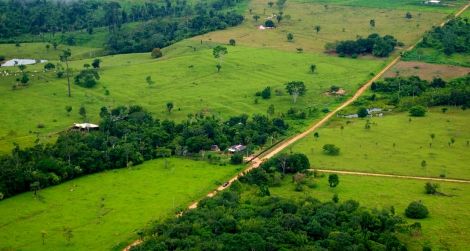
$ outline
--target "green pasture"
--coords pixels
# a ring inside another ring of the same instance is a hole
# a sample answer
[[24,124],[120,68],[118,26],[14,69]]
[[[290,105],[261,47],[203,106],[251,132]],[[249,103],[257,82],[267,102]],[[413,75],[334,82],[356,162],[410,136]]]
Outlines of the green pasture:
[[[366,119],[357,119],[336,118],[318,131],[319,136],[317,141],[312,134],[300,141],[292,147],[293,151],[307,154],[313,168],[357,171],[392,174],[437,177],[444,175],[449,178],[470,179],[470,157],[469,152],[470,131],[468,127],[470,120],[470,110],[463,111],[458,108],[449,107],[449,112],[441,113],[441,108],[432,108],[425,117],[409,117],[407,113],[387,114],[383,117],[376,117],[369,119],[372,124],[370,129],[365,129]],[[341,148],[339,156],[329,156],[323,153],[322,147],[326,144],[333,144]],[[452,138],[456,141],[449,145]],[[431,134],[436,134],[433,141]],[[422,165],[423,160],[427,163]]]
[[324,178],[314,180],[318,187],[312,189],[304,185],[304,191],[300,192],[294,191],[295,187],[290,177],[285,178],[282,187],[270,187],[271,196],[279,196],[294,199],[308,195],[323,201],[330,201],[336,192],[341,201],[352,199],[358,201],[363,207],[382,209],[389,209],[393,205],[397,214],[405,218],[404,211],[410,202],[421,200],[430,212],[429,217],[423,220],[416,220],[408,219],[408,223],[420,222],[422,226],[422,235],[413,237],[407,234],[402,234],[401,239],[407,243],[410,250],[422,251],[422,244],[430,243],[433,250],[467,250],[470,240],[466,237],[470,231],[470,212],[468,208],[470,201],[470,184],[461,184],[441,182],[439,190],[448,196],[432,195],[425,195],[424,190],[425,181],[391,178],[339,175],[340,184],[335,188],[329,188],[327,174]]
[[[260,48],[272,48],[289,51],[294,51],[298,48],[302,48],[306,52],[324,52],[325,43],[341,40],[353,40],[360,36],[365,37],[372,33],[387,34],[392,35],[407,46],[414,44],[433,26],[440,24],[448,16],[443,13],[429,12],[417,10],[410,11],[414,18],[408,19],[404,18],[407,11],[385,8],[380,10],[373,8],[353,8],[349,6],[331,5],[326,9],[323,4],[311,3],[300,3],[288,1],[284,10],[284,17],[280,24],[277,28],[268,30],[259,30],[257,26],[264,24],[265,20],[278,11],[277,7],[269,8],[264,0],[253,0],[249,8],[252,12],[246,12],[246,20],[242,25],[225,30],[210,33],[195,37],[194,40],[214,41],[222,43],[228,43],[229,39],[235,39],[238,44]],[[295,37],[291,43],[287,41],[287,33],[292,33]],[[375,19],[376,27],[371,27],[369,23],[371,19]],[[318,34],[314,29],[318,24],[321,28]],[[260,19],[256,22],[253,18],[254,15],[259,15]]]
[[[0,55],[5,56],[7,60],[15,58],[23,59],[54,60],[59,60],[59,57],[65,48],[70,48],[72,52],[72,59],[81,59],[93,57],[97,56],[102,54],[101,49],[97,48],[88,47],[74,46],[58,45],[57,49],[53,48],[51,43],[49,49],[45,48],[48,43],[37,43],[20,43],[20,46],[18,47],[14,44],[0,44]],[[12,69],[9,67],[4,67],[0,69],[0,71],[3,70]],[[4,80],[0,76],[0,81]]]
[[[143,228],[152,221],[165,217],[172,217],[178,208],[185,208],[193,201],[202,197],[209,191],[226,180],[239,169],[235,166],[222,166],[212,165],[205,162],[171,158],[166,161],[162,159],[147,162],[141,165],[130,168],[109,171],[84,177],[39,191],[39,195],[36,199],[31,191],[0,202],[0,250],[109,250],[113,248],[117,250],[137,238],[137,231]],[[69,243],[64,236],[64,227],[72,229],[73,237]],[[41,232],[45,232],[44,245]]]
[[[87,89],[72,84],[72,98],[67,97],[67,78],[57,79],[54,73],[42,73],[42,64],[28,66],[31,78],[29,87],[12,90],[16,76],[0,77],[0,114],[4,119],[0,125],[0,148],[7,152],[11,147],[13,142],[33,142],[39,134],[41,140],[46,140],[49,133],[61,131],[76,122],[85,120],[78,115],[79,106],[85,106],[88,116],[86,120],[98,122],[99,107],[106,106],[114,107],[120,105],[142,105],[153,113],[156,118],[182,120],[190,113],[200,112],[226,118],[230,116],[244,113],[251,114],[258,113],[265,114],[269,105],[273,104],[277,114],[285,112],[291,107],[303,108],[314,107],[320,109],[334,106],[345,98],[329,96],[325,93],[331,85],[338,85],[345,89],[348,96],[370,77],[371,73],[376,72],[384,65],[385,61],[341,58],[318,54],[301,54],[274,50],[250,48],[239,46],[228,46],[228,54],[223,59],[221,72],[217,73],[216,62],[212,55],[213,44],[190,41],[184,41],[164,50],[165,57],[158,59],[152,59],[149,53],[119,55],[102,57],[101,79],[96,87]],[[304,81],[308,89],[306,96],[299,98],[297,103],[293,105],[292,98],[284,91],[284,83],[294,80]],[[268,100],[259,99],[256,105],[254,94],[267,86],[272,86],[272,98]],[[70,62],[75,75],[82,68],[84,63],[91,63],[91,59]],[[175,107],[170,115],[166,110],[166,104],[169,100],[173,102]],[[310,64],[317,64],[317,70],[315,74],[308,73]],[[64,108],[69,104],[74,108],[68,117]],[[149,86],[145,80],[149,75],[155,83]],[[19,75],[19,70],[14,67],[9,69]],[[37,129],[38,124],[43,124],[45,128]],[[280,97],[275,94],[276,88],[280,91]]]
[[420,61],[428,63],[441,64],[461,66],[470,67],[470,54],[455,53],[449,56],[438,50],[431,48],[418,48],[404,54],[403,61]]

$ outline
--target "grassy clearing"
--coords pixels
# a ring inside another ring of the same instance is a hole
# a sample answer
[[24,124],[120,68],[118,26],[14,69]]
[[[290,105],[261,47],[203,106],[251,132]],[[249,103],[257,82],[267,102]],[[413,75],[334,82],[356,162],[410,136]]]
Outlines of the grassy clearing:
[[365,7],[385,9],[396,9],[414,11],[440,12],[443,13],[451,13],[464,5],[469,2],[463,0],[459,0],[455,1],[451,0],[443,0],[441,5],[427,5],[422,3],[425,1],[419,0],[295,0],[293,1],[308,3],[320,3],[330,5],[341,5],[353,7]]
[[[190,202],[203,196],[210,190],[234,174],[239,167],[233,166],[215,166],[207,163],[173,158],[168,160],[167,168],[163,159],[148,162],[130,169],[122,169],[91,175],[40,191],[41,199],[35,199],[31,193],[25,193],[0,202],[0,249],[31,250],[107,250],[125,245],[125,240],[129,241],[136,238],[136,230],[143,228],[149,221],[171,216],[177,207],[186,207]],[[74,236],[69,246],[63,235],[63,227],[68,227],[72,229]],[[42,245],[41,231],[47,232],[44,245]]]
[[[270,188],[271,195],[293,198],[309,195],[324,201],[330,201],[336,192],[341,201],[352,199],[360,202],[362,206],[379,209],[394,206],[397,214],[404,216],[404,210],[411,201],[421,200],[428,208],[430,212],[430,217],[419,221],[423,228],[422,236],[412,237],[405,235],[401,237],[409,246],[410,250],[420,250],[424,243],[430,242],[433,250],[466,250],[470,244],[470,240],[466,237],[470,231],[470,212],[468,208],[470,201],[470,186],[466,184],[440,183],[440,191],[453,197],[427,195],[423,193],[425,181],[407,180],[392,178],[368,177],[343,175],[339,177],[341,183],[335,188],[329,188],[327,177],[316,179],[317,188],[311,189],[306,186],[304,192],[294,192],[294,185],[289,177],[285,179],[283,186]],[[409,220],[410,224],[417,220]]]
[[[413,18],[409,20],[405,18],[406,11],[401,10],[385,9],[379,10],[371,8],[352,8],[347,6],[333,5],[327,8],[320,4],[287,2],[284,12],[284,18],[278,28],[270,30],[258,30],[257,26],[264,23],[265,19],[273,13],[278,13],[278,8],[270,8],[266,5],[266,1],[254,0],[249,7],[253,14],[246,13],[246,21],[242,25],[223,31],[214,32],[193,38],[196,40],[215,41],[226,44],[232,38],[236,40],[238,44],[255,47],[281,49],[279,50],[295,51],[300,48],[307,52],[323,52],[326,43],[341,40],[356,39],[357,36],[367,36],[372,33],[378,33],[384,35],[389,34],[394,36],[407,45],[413,44],[428,30],[434,25],[441,23],[445,18],[446,14],[420,11],[412,11]],[[288,42],[286,37],[289,32],[295,36],[293,42]],[[375,28],[371,28],[368,22],[375,18],[376,24]],[[321,29],[318,35],[314,29],[315,25],[320,25]],[[260,18],[256,23],[252,16],[258,14]]]
[[[13,141],[35,141],[35,131],[41,135],[62,130],[74,122],[81,121],[78,111],[81,105],[86,107],[90,122],[97,122],[100,107],[133,104],[143,105],[157,117],[180,120],[185,119],[188,113],[201,112],[226,118],[232,115],[245,113],[249,114],[260,113],[265,114],[269,105],[274,104],[277,113],[284,112],[291,107],[305,108],[314,106],[320,109],[333,106],[344,99],[323,94],[332,85],[340,85],[350,94],[369,78],[371,72],[377,72],[384,64],[379,60],[358,60],[320,55],[291,53],[266,49],[257,49],[238,46],[228,48],[229,53],[224,59],[222,71],[218,74],[215,66],[216,62],[212,55],[211,44],[186,41],[165,50],[165,57],[159,60],[151,59],[149,54],[131,54],[102,57],[101,79],[99,85],[92,89],[85,89],[74,85],[72,90],[73,98],[66,97],[66,79],[56,79],[51,72],[32,77],[30,87],[18,90],[10,90],[16,77],[3,77],[0,81],[0,116],[6,118],[0,126],[0,149],[9,150]],[[303,97],[294,105],[291,98],[284,92],[284,83],[294,80],[305,81],[308,89],[307,95]],[[260,91],[267,86],[282,90],[284,94],[280,96],[273,95],[269,101],[259,99],[259,103],[255,104],[255,92]],[[90,59],[71,63],[75,73],[86,63],[90,63]],[[165,103],[172,100],[176,106],[171,116],[166,111]],[[317,65],[317,73],[313,75],[309,73],[309,66],[312,62]],[[64,107],[70,104],[73,108],[70,118],[67,116]],[[155,84],[149,87],[145,80],[146,76],[151,76]],[[30,71],[41,70],[42,64],[28,67]],[[35,127],[41,122],[46,127],[40,130]],[[105,95],[105,88],[110,91],[110,95]],[[13,110],[17,116],[10,116]]]
[[[70,48],[72,52],[72,59],[80,59],[94,57],[101,54],[101,49],[88,47],[59,45],[55,51],[50,43],[50,49],[45,48],[48,43],[21,43],[19,48],[14,45],[16,44],[0,44],[0,55],[5,56],[7,60],[14,58],[26,58],[37,59],[54,60],[58,60],[62,50],[66,48]],[[11,69],[12,68],[6,67],[1,70]],[[0,82],[3,82],[1,78],[0,77]]]
[[431,48],[419,48],[411,51],[405,54],[403,58],[404,61],[420,61],[429,63],[440,64],[460,66],[470,67],[470,54],[465,54],[455,53],[449,56],[438,50]]
[[[438,177],[442,174],[450,178],[470,179],[470,170],[468,165],[470,161],[469,148],[470,132],[468,128],[470,111],[462,111],[458,108],[452,108],[444,115],[439,108],[434,108],[423,118],[411,118],[405,113],[386,115],[381,118],[376,117],[371,119],[372,127],[368,130],[364,128],[366,119],[344,119],[337,118],[318,131],[320,136],[317,142],[311,134],[291,148],[296,152],[302,152],[308,155],[314,168],[372,172],[393,174]],[[340,156],[328,156],[321,151],[324,144],[334,144],[341,148]],[[450,138],[455,138],[455,143],[449,147]],[[425,168],[421,164],[423,160],[427,162]],[[429,136],[434,133],[436,135],[434,140]],[[432,141],[432,147],[428,146]],[[341,131],[341,126],[345,127]],[[352,123],[347,124],[348,120]]]

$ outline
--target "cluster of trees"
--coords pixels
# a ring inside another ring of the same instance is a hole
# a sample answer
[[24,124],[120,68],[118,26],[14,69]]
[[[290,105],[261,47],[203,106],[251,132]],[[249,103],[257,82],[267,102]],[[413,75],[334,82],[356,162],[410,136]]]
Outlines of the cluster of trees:
[[[454,79],[448,82],[439,78],[435,78],[431,81],[423,80],[416,76],[406,78],[404,77],[387,78],[382,81],[374,82],[371,86],[372,91],[379,93],[388,94],[390,98],[390,103],[394,105],[400,105],[405,108],[408,108],[419,105],[424,106],[433,106],[450,105],[461,106],[465,109],[470,107],[470,76]],[[416,110],[417,114],[421,111]]]
[[392,52],[393,52],[396,46],[402,46],[403,44],[397,41],[394,37],[390,35],[386,35],[382,37],[378,34],[375,33],[370,35],[366,38],[360,38],[356,40],[351,40],[339,41],[332,43],[327,43],[324,48],[329,52],[335,52],[342,56],[346,56],[356,57],[362,54],[371,54],[377,57],[387,57]]
[[87,132],[75,131],[68,131],[61,133],[55,144],[43,144],[38,142],[35,146],[23,150],[16,144],[10,155],[0,155],[0,192],[5,198],[31,189],[31,184],[38,184],[42,188],[69,180],[81,175],[99,172],[104,170],[131,166],[155,158],[173,155],[190,157],[198,154],[202,151],[210,150],[212,145],[217,145],[223,150],[234,144],[243,144],[251,147],[265,144],[269,138],[279,136],[285,133],[288,127],[284,120],[277,118],[270,119],[263,115],[255,115],[250,118],[246,115],[232,117],[226,121],[221,121],[213,117],[206,117],[202,115],[190,116],[190,120],[180,123],[166,120],[160,121],[155,119],[141,107],[137,106],[121,107],[109,110],[103,106],[100,113],[101,121],[99,130]]
[[450,55],[454,53],[466,53],[470,52],[470,24],[467,18],[458,18],[448,22],[445,26],[441,27],[435,27],[432,31],[428,32],[418,46],[424,48],[434,48],[443,51],[445,54]]
[[250,250],[407,250],[397,237],[397,233],[404,228],[404,220],[390,210],[368,210],[352,199],[339,204],[337,195],[335,201],[323,203],[311,197],[294,200],[270,196],[269,190],[262,188],[258,196],[242,198],[245,184],[235,182],[229,189],[212,198],[207,198],[200,202],[197,209],[184,212],[181,217],[171,217],[157,224],[143,234],[143,243],[132,248],[133,251],[140,250]]

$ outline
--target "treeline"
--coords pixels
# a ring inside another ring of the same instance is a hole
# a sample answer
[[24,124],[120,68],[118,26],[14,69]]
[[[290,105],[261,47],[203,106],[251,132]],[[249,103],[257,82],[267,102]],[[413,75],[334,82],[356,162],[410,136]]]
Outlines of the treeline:
[[394,105],[400,105],[408,109],[412,105],[435,106],[451,105],[458,106],[462,106],[463,109],[470,108],[470,76],[465,76],[465,77],[454,79],[448,82],[440,78],[436,78],[431,81],[423,80],[416,76],[405,78],[404,77],[388,78],[382,81],[375,82],[371,85],[371,89],[373,92],[386,94],[390,97],[390,103]]
[[[187,210],[179,217],[171,217],[157,224],[142,234],[143,243],[132,248],[133,251],[144,250],[232,250],[236,251],[265,250],[407,250],[397,237],[397,233],[406,227],[402,218],[394,214],[394,210],[369,210],[360,206],[358,202],[351,200],[340,203],[329,202],[323,203],[311,197],[293,200],[271,196],[267,188],[260,187],[260,192],[257,196],[251,192],[256,185],[243,184],[237,181],[227,190],[212,198],[206,198],[200,202],[197,209]],[[259,172],[255,170],[246,175],[246,180],[256,180]],[[251,196],[244,196],[249,192]]]
[[0,156],[0,196],[7,197],[23,192],[58,184],[82,175],[94,173],[105,170],[126,167],[141,163],[146,160],[174,155],[181,156],[193,156],[210,149],[216,144],[222,151],[235,144],[242,144],[247,145],[249,149],[264,144],[272,137],[280,136],[286,132],[288,125],[281,119],[277,118],[271,119],[262,115],[254,115],[251,119],[246,115],[232,117],[226,121],[221,121],[213,117],[205,117],[201,115],[193,116],[187,121],[179,123],[167,120],[161,121],[155,119],[141,107],[137,106],[115,108],[110,111],[106,108],[102,108],[100,113],[101,121],[99,130],[87,132],[75,131],[61,132],[55,144],[37,144],[31,148],[21,149],[17,144],[11,154]]
[[328,43],[324,46],[327,52],[332,52],[337,53],[341,56],[346,56],[357,57],[358,55],[371,54],[377,57],[385,57],[389,56],[391,52],[393,52],[396,46],[403,46],[403,43],[400,42],[391,35],[386,35],[382,37],[378,34],[375,33],[370,35],[366,38],[360,38],[356,40],[351,40],[339,41],[332,43]]
[[457,18],[448,22],[445,26],[441,27],[435,27],[432,31],[428,32],[418,46],[424,48],[434,48],[442,51],[447,55],[451,55],[454,53],[466,53],[470,52],[470,24],[467,18]]

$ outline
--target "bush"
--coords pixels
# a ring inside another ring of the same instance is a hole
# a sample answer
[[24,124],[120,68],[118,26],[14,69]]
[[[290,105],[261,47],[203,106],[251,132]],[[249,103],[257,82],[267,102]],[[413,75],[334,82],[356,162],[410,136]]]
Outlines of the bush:
[[230,38],[229,43],[231,46],[235,46],[236,44],[236,40],[235,39],[231,39]]
[[275,26],[274,22],[271,20],[266,20],[264,26],[267,27],[274,28]]
[[55,65],[54,64],[49,62],[50,63],[47,63],[44,65],[44,69],[47,71],[51,70],[55,68]]
[[425,116],[426,112],[426,108],[422,106],[416,105],[418,106],[414,106],[409,109],[409,112],[410,116],[417,117],[421,117]]
[[263,90],[260,94],[260,96],[264,99],[270,99],[271,95],[271,87],[267,86],[269,87],[267,87],[264,89]]
[[87,88],[91,88],[95,86],[100,78],[100,77],[97,71],[96,70],[88,69],[84,69],[86,70],[82,70],[79,74],[75,76],[75,84],[79,85],[79,86]]
[[230,159],[231,164],[237,165],[238,164],[242,164],[243,162],[243,155],[238,153],[233,155],[232,155]]
[[326,154],[331,156],[335,156],[339,155],[340,151],[340,148],[332,144],[327,144],[323,146],[323,152]]
[[427,182],[425,185],[425,190],[426,194],[431,194],[433,195],[437,193],[439,191],[437,191],[439,187],[439,184],[431,183],[432,182]]
[[420,202],[416,201],[412,202],[411,202],[405,211],[405,215],[409,218],[416,219],[423,219],[427,217],[429,213],[428,209]]
[[163,55],[160,48],[154,48],[151,53],[151,57],[154,58],[159,58],[163,56]]
[[0,61],[4,61],[5,60],[5,56],[4,55],[0,55]]
[[363,118],[368,116],[369,114],[367,109],[363,107],[361,107],[360,109],[359,107],[358,113],[357,111],[358,117]]

